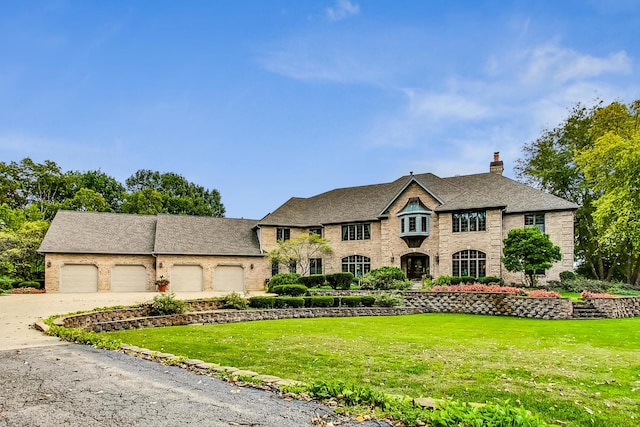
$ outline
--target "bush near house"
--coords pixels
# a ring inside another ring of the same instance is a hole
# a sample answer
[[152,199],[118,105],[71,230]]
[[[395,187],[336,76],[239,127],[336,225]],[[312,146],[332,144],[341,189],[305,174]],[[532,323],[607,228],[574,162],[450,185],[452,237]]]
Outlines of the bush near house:
[[282,285],[299,284],[301,283],[301,276],[296,273],[280,273],[271,277],[268,284],[268,292],[273,292],[274,287]]
[[276,297],[270,296],[255,296],[248,299],[248,303],[250,308],[263,309],[269,309],[274,308],[276,299]]
[[272,288],[271,292],[275,293],[279,295],[291,296],[295,297],[305,295],[307,292],[308,288],[301,284],[292,284],[288,285],[279,285]]
[[326,282],[326,276],[322,274],[314,274],[316,275],[304,276],[300,277],[299,283],[303,284],[309,288],[314,288],[324,286]]
[[391,266],[385,266],[373,270],[363,276],[361,280],[362,288],[365,289],[382,290],[397,289],[399,290],[406,289],[412,286],[411,282],[407,280],[405,273],[400,268]]
[[281,297],[275,298],[275,308],[299,308],[304,307],[305,303],[304,298],[300,297],[293,297],[283,296]]
[[348,290],[350,287],[354,279],[354,275],[349,272],[340,272],[342,273],[337,273],[325,275],[327,283],[334,289],[343,290]]

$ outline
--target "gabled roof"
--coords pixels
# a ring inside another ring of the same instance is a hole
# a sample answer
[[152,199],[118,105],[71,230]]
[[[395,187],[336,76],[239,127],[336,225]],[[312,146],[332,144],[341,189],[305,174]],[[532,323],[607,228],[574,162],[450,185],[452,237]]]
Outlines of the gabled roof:
[[234,255],[241,256],[262,255],[256,234],[253,230],[257,220],[187,216],[165,215],[158,215],[157,221],[155,247],[154,252],[160,254],[209,255]]
[[40,247],[38,252],[49,253],[87,253],[118,254],[149,254],[153,253],[156,221],[156,216],[87,212],[65,211],[60,210],[56,215]]
[[259,221],[258,225],[305,227],[317,225],[377,220],[382,217],[393,203],[412,182],[417,183],[441,204],[435,208],[436,212],[445,212],[478,209],[495,208],[505,209],[505,213],[564,210],[574,210],[579,207],[573,203],[517,182],[496,173],[490,173],[442,178],[430,173],[404,176],[392,182],[372,185],[337,189],[308,198],[292,198],[275,211]]
[[171,215],[133,215],[123,214],[65,211],[58,211],[39,249],[43,253],[86,253],[142,255],[163,254],[222,255],[235,255],[240,256],[261,255],[258,241],[253,228],[258,220],[252,220]]

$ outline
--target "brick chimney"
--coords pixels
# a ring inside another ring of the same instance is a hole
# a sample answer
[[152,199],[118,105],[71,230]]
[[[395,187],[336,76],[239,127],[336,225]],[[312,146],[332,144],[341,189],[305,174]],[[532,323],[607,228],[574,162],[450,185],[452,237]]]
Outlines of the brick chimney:
[[499,152],[494,152],[494,157],[493,162],[490,163],[490,173],[494,173],[502,175],[502,174],[504,170],[504,166],[503,161],[500,160],[499,156]]

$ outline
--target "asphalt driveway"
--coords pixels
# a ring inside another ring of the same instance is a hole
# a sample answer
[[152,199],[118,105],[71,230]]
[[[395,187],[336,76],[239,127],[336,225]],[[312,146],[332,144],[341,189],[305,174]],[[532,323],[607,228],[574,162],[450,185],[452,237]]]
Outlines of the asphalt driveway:
[[[389,426],[385,422],[367,421],[362,423],[338,416],[325,406],[316,403],[282,399],[274,393],[250,388],[241,388],[220,380],[175,367],[135,358],[119,352],[101,350],[86,346],[67,343],[40,333],[31,327],[37,319],[51,315],[114,305],[128,305],[150,301],[154,293],[136,293],[106,294],[58,294],[12,295],[0,297],[0,426],[217,426],[281,426],[285,427],[324,426],[364,427]],[[210,293],[177,294],[178,298],[195,298],[217,296]]]

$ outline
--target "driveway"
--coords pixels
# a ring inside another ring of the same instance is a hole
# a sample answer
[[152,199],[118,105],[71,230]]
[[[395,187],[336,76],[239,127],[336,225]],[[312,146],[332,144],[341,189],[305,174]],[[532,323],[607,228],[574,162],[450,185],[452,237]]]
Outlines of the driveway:
[[[338,416],[325,406],[317,403],[282,399],[274,393],[250,388],[240,388],[223,381],[178,368],[131,357],[119,352],[101,350],[86,346],[67,343],[40,333],[30,326],[38,319],[56,314],[116,305],[129,305],[150,301],[155,293],[134,293],[106,294],[57,294],[11,295],[0,297],[0,426],[182,426],[276,426],[289,427],[320,426],[369,427],[390,426],[386,423],[373,421],[358,422]],[[211,293],[184,293],[176,296],[184,299],[219,296]]]

